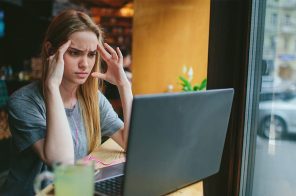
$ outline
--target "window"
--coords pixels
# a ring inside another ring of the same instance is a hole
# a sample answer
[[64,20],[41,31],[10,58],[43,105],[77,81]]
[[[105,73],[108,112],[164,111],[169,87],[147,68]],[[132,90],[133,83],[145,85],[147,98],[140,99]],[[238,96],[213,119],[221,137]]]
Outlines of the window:
[[[246,187],[245,189],[241,188],[241,195],[248,196],[277,196],[279,195],[292,196],[296,195],[296,167],[294,166],[296,161],[296,126],[295,122],[296,114],[296,57],[295,53],[296,43],[291,37],[296,37],[296,31],[287,32],[280,29],[272,36],[268,25],[274,23],[265,23],[265,25],[256,25],[261,21],[265,21],[268,13],[276,10],[277,13],[272,14],[272,18],[278,17],[283,19],[283,25],[292,25],[291,16],[296,14],[296,4],[296,0],[289,0],[290,7],[280,7],[282,3],[287,3],[287,1],[280,0],[278,4],[269,5],[276,0],[257,1],[253,0],[254,4],[253,9],[253,25],[252,27],[250,55],[250,70],[249,74],[253,76],[249,80],[249,84],[252,86],[248,92],[248,99],[246,108],[247,112],[245,131],[244,151],[247,152],[243,158],[242,162],[247,162],[242,168],[242,187]],[[270,47],[275,47],[274,39],[278,41],[278,45],[283,46],[276,48],[276,55],[273,56],[269,55]],[[295,47],[289,47],[290,41]],[[272,66],[268,66],[268,62],[272,62]],[[262,44],[270,41],[270,45],[266,44]],[[257,73],[253,70],[261,70]],[[284,26],[279,28],[286,28]]]
[[285,14],[284,19],[284,24],[287,25],[291,25],[291,18],[290,14]]
[[273,26],[277,25],[278,15],[277,13],[272,13],[271,18],[271,25],[275,25]]

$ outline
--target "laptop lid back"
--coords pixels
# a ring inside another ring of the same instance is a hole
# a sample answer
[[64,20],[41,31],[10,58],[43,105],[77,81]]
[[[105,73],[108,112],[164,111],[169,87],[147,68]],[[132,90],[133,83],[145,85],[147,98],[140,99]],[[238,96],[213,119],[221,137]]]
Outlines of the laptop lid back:
[[219,170],[226,135],[233,97],[233,89],[222,89],[188,93],[176,93],[136,96],[134,97],[131,118],[126,169],[125,167],[124,195],[161,195],[175,190],[205,178],[218,172]]

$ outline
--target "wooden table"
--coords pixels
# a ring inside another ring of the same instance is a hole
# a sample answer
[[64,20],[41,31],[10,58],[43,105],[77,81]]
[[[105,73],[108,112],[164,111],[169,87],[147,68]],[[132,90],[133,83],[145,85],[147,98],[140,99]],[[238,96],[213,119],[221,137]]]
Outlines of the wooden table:
[[[116,143],[111,139],[110,139],[103,143],[99,149],[94,152],[90,154],[89,158],[94,160],[97,162],[95,167],[96,169],[101,168],[106,166],[106,164],[111,163],[113,164],[118,163],[125,161],[125,154],[122,148]],[[196,183],[181,189],[173,193],[169,194],[169,196],[177,196],[181,195],[188,196],[203,196],[203,186],[202,182],[197,182],[199,183]],[[48,196],[52,194],[47,194],[53,191],[53,187],[54,186],[50,185],[49,186],[45,188],[42,192],[37,195],[39,196],[43,195]],[[98,160],[102,161],[102,163],[101,164]]]

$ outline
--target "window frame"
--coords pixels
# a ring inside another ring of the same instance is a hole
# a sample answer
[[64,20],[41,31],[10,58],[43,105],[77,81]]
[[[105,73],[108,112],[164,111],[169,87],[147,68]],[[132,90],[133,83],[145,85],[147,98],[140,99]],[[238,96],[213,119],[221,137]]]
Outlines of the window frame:
[[253,0],[250,36],[249,59],[248,71],[247,88],[246,108],[245,113],[244,136],[243,144],[242,161],[241,169],[240,188],[240,196],[245,196],[252,195],[254,169],[256,150],[256,138],[258,127],[258,120],[257,120],[259,109],[258,104],[259,106],[261,88],[262,76],[262,70],[264,73],[264,66],[262,66],[263,55],[264,33],[266,10],[266,0],[261,0],[259,1]]

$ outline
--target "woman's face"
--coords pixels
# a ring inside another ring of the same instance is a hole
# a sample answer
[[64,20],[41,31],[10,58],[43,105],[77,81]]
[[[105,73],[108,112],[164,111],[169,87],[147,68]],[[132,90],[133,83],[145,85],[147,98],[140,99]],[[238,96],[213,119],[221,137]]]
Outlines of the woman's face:
[[86,81],[90,74],[95,63],[96,59],[98,40],[96,34],[92,32],[88,31],[84,31],[80,32],[75,32],[68,38],[72,41],[68,49],[64,55],[64,70],[63,81],[69,83],[78,84],[82,84]]

